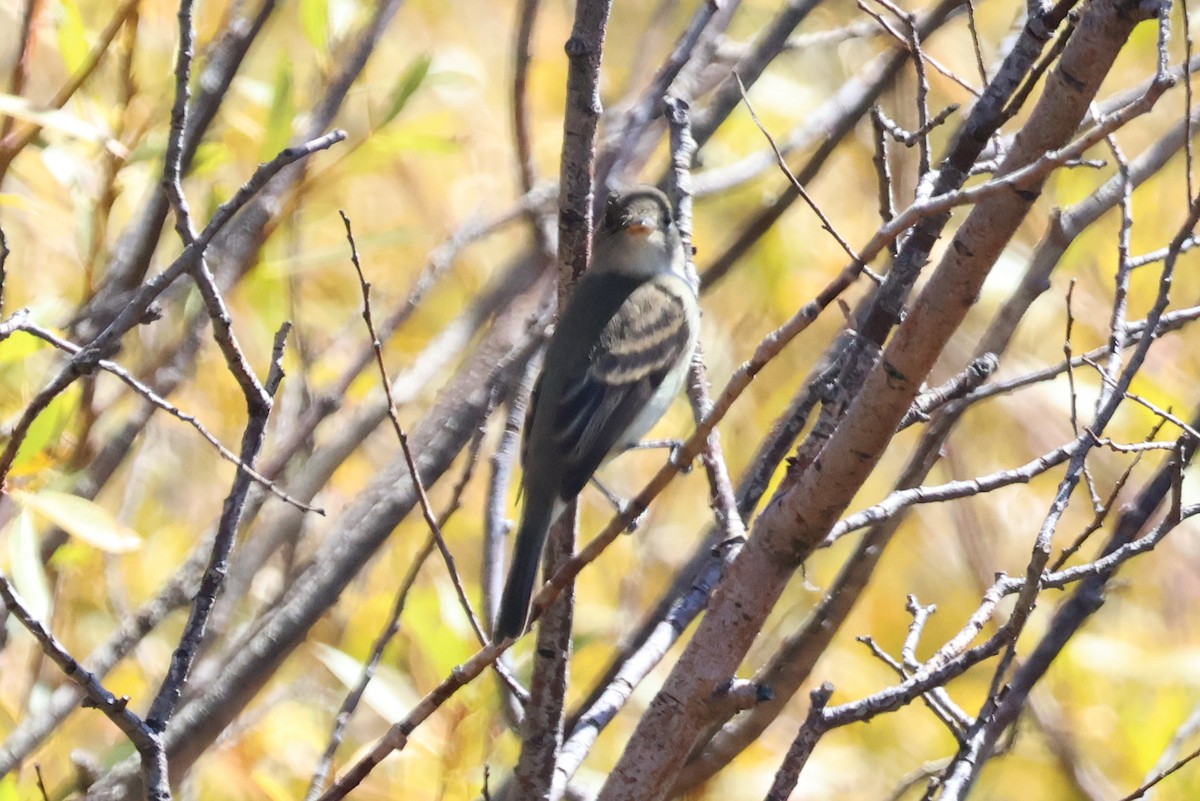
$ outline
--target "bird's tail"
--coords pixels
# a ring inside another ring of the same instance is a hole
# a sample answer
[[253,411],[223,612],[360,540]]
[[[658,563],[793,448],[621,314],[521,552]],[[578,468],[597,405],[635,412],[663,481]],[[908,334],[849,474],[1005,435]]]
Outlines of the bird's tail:
[[499,612],[493,631],[493,642],[524,634],[528,616],[530,601],[537,578],[542,552],[549,528],[553,520],[555,504],[542,502],[530,496],[526,500],[520,527],[517,534],[511,565],[500,603]]

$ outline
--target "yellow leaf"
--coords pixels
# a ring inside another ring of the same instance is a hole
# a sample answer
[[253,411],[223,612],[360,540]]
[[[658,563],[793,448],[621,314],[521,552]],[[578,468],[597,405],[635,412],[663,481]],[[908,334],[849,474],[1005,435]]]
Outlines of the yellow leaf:
[[22,797],[20,788],[18,787],[17,778],[14,772],[10,772],[9,774],[0,780],[0,801],[19,801]]
[[290,791],[286,784],[273,776],[267,770],[257,769],[251,772],[251,778],[266,797],[272,801],[289,801],[295,797],[294,793]]
[[135,531],[121,523],[100,506],[91,501],[70,494],[46,490],[32,493],[15,490],[10,493],[15,501],[58,526],[68,533],[103,551],[110,553],[124,553],[139,549],[142,539]]
[[75,73],[83,64],[89,53],[86,28],[77,4],[69,0],[62,0],[60,8],[62,15],[56,27],[60,52],[64,60],[68,73]]
[[0,349],[0,364],[20,363],[36,352],[46,347],[45,343],[31,335],[18,336],[14,336],[7,340],[4,347]]

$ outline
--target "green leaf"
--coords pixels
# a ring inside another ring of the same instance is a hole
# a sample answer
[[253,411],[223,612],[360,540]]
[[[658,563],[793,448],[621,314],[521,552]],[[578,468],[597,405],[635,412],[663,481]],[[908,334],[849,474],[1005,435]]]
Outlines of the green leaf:
[[13,490],[10,494],[19,504],[53,523],[71,535],[103,551],[110,553],[125,553],[138,549],[141,545],[141,538],[135,531],[121,523],[99,505],[91,501],[71,494],[47,490],[32,492]]
[[328,52],[329,42],[329,17],[328,0],[301,0],[299,8],[302,28],[306,37],[319,54],[323,56]]
[[20,474],[22,468],[37,460],[58,441],[71,421],[77,406],[78,391],[70,390],[53,399],[31,425],[19,448],[13,467],[13,474]]
[[232,157],[230,148],[220,143],[214,142],[206,142],[199,145],[193,160],[192,177],[206,177],[214,175],[220,167],[230,162]]
[[52,607],[52,597],[48,580],[44,571],[40,555],[37,536],[32,515],[26,510],[19,514],[7,527],[6,533],[9,546],[10,570],[14,584],[26,607],[35,618],[43,623],[49,623]]
[[271,105],[268,115],[266,129],[259,161],[268,161],[276,156],[292,139],[292,127],[294,115],[292,71],[289,59],[285,57],[280,60],[277,71]]
[[422,54],[415,59],[403,73],[397,86],[393,92],[387,110],[381,122],[381,126],[388,124],[402,111],[410,99],[427,77],[431,63],[431,57],[427,54]]

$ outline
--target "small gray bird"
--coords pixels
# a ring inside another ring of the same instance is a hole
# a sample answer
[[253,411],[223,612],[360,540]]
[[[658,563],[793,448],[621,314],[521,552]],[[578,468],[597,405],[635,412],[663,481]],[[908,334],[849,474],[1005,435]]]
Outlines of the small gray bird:
[[548,529],[603,462],[638,442],[667,409],[683,383],[699,331],[699,310],[696,295],[684,276],[684,255],[668,199],[654,187],[640,187],[609,197],[603,219],[595,235],[591,268],[580,278],[551,339],[530,401],[522,448],[524,509],[493,635],[495,641],[521,635],[525,630],[531,597]]

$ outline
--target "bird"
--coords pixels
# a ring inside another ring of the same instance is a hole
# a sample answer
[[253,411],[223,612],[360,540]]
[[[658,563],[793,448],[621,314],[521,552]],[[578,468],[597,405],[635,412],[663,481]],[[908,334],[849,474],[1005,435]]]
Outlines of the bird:
[[636,444],[666,411],[683,384],[698,337],[700,311],[695,289],[685,276],[683,248],[669,202],[661,190],[640,186],[610,193],[593,241],[591,266],[576,284],[547,346],[542,368],[531,395],[521,445],[523,508],[510,567],[493,632],[493,642],[521,636],[526,629],[530,602],[549,528],[605,461]]

